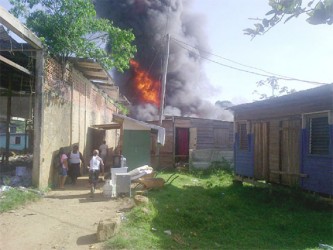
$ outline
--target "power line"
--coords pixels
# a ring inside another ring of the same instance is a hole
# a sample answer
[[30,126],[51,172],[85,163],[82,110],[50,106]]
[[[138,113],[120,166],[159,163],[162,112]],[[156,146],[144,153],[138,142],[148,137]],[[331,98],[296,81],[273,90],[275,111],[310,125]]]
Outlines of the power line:
[[[273,73],[262,69],[246,65],[227,58],[217,55],[207,51],[205,51],[179,40],[172,37],[172,40],[174,40],[178,46],[191,52],[194,53],[201,58],[225,67],[243,72],[256,75],[267,77],[275,77],[278,79],[289,81],[296,81],[303,82],[316,85],[322,85],[327,84],[329,83],[325,83],[314,81],[305,80],[287,76],[282,75]],[[194,49],[204,53],[209,54],[214,56],[225,60],[239,65],[245,67],[253,69],[264,72],[265,74],[260,73],[244,69],[221,63],[204,56],[193,50]],[[193,49],[192,50],[184,46],[185,45],[189,47]]]

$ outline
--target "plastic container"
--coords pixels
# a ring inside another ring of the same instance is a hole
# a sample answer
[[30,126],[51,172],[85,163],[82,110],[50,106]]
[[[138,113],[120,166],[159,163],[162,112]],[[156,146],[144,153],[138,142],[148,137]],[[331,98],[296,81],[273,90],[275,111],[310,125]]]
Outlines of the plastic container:
[[107,180],[104,185],[103,188],[103,195],[108,198],[111,198],[112,196],[112,187],[113,189],[111,182],[111,180]]
[[128,168],[126,167],[122,167],[124,168],[111,168],[111,184],[114,185],[116,184],[116,174],[119,173],[127,173]]
[[126,167],[126,158],[122,155],[115,155],[113,158],[113,166],[111,167],[115,168],[119,168]]

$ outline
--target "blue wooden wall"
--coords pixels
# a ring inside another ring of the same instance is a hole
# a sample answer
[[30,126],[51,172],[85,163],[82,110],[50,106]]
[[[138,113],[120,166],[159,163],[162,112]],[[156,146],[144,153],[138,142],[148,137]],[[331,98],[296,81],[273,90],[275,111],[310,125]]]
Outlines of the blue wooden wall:
[[330,130],[330,136],[329,155],[319,156],[321,155],[313,155],[309,154],[309,142],[308,133],[307,129],[302,129],[302,137],[301,160],[301,173],[307,174],[309,176],[306,178],[302,178],[301,187],[307,190],[316,192],[320,193],[333,195],[333,133],[333,125],[330,125],[329,132]]
[[[300,172],[309,175],[305,178],[301,178],[300,184],[303,189],[319,193],[333,195],[333,125],[330,125],[330,154],[325,156],[315,155],[309,155],[309,142],[308,133],[307,129],[302,129],[301,144],[301,151]],[[248,137],[249,149],[247,150],[239,150],[239,135],[237,132],[235,135],[234,151],[235,169],[235,174],[245,177],[254,177],[254,135],[249,133]]]
[[234,150],[235,172],[238,176],[239,175],[246,177],[254,177],[254,138],[253,134],[248,134],[248,149],[246,150],[240,149],[239,142],[239,134],[237,133],[236,132],[235,137]]

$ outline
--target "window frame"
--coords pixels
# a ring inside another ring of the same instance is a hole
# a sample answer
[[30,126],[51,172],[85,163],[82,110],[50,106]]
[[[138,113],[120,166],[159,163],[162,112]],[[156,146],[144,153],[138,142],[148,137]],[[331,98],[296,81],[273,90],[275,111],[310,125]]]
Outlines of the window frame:
[[[319,111],[321,112],[306,113],[302,115],[302,121],[303,123],[301,128],[306,129],[306,133],[307,143],[306,152],[308,155],[315,156],[328,156],[331,154],[330,143],[333,143],[331,142],[330,141],[330,126],[332,123],[332,111]],[[325,131],[327,134],[327,148],[325,148],[325,152],[324,153],[312,152],[316,150],[313,146],[312,141],[313,141],[312,136],[312,130],[313,122],[312,124],[313,119],[321,118],[325,118],[323,117],[327,118],[327,132]]]

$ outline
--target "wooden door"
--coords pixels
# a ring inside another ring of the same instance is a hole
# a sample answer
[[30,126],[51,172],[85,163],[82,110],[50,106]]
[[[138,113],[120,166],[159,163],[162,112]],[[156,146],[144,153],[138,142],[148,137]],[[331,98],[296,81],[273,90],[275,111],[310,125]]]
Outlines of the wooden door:
[[175,147],[175,162],[188,162],[189,158],[189,128],[176,128]]
[[281,177],[281,183],[289,186],[298,185],[299,180],[300,166],[300,141],[301,121],[299,118],[294,120],[290,120],[282,121],[280,129],[281,133],[280,140],[280,170],[282,174]]
[[269,176],[269,141],[268,137],[269,131],[269,123],[267,122],[257,122],[259,123],[254,123],[253,127],[254,131],[254,178],[260,180],[268,180]]

